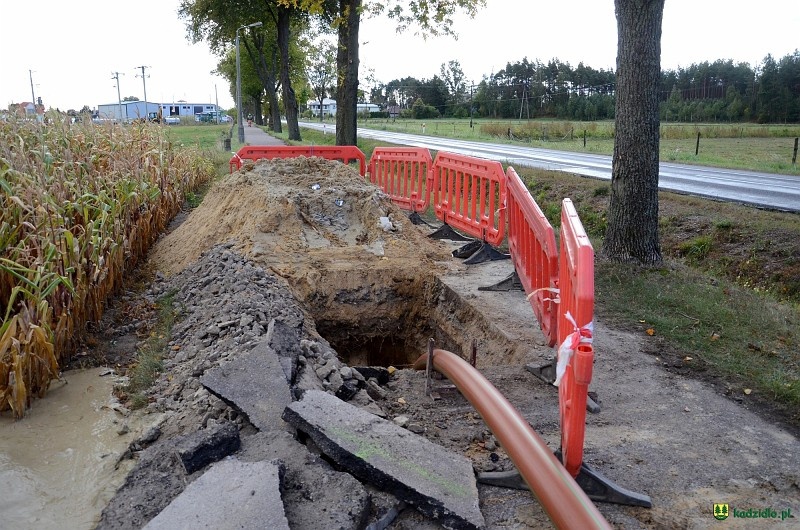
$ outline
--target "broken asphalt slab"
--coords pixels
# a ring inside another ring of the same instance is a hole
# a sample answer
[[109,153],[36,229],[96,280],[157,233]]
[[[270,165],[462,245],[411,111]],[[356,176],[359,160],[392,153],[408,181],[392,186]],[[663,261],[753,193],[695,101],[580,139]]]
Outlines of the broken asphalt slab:
[[283,498],[285,513],[291,528],[304,529],[317,529],[358,530],[364,528],[370,512],[370,495],[364,485],[349,474],[335,470],[322,458],[312,453],[287,432],[281,431],[256,433],[242,438],[242,447],[236,456],[240,461],[255,462],[280,459],[286,466],[283,483]]
[[265,340],[256,344],[251,351],[237,356],[234,360],[206,372],[200,379],[201,384],[214,394],[236,408],[247,416],[249,421],[260,431],[280,430],[285,428],[281,415],[285,407],[292,401],[289,384],[285,373],[277,354],[267,344]]
[[139,460],[102,513],[100,520],[96,528],[101,530],[118,529],[138,529],[154,517],[185,489],[189,474],[238,450],[240,446],[239,430],[233,423],[216,423],[206,428],[187,435],[157,442],[139,453]]
[[346,403],[325,392],[310,390],[304,394],[303,399],[288,406],[284,412],[283,418],[297,429],[309,435],[317,446],[340,466],[355,476],[381,489],[414,506],[422,513],[437,520],[445,527],[456,529],[477,529],[486,526],[479,507],[478,493],[472,465],[469,460],[385,420]]
[[216,463],[192,483],[160,513],[143,528],[150,530],[192,530],[201,528],[218,529],[222,528],[288,530],[289,526],[281,497],[281,487],[283,468],[279,462],[241,462],[233,457]]

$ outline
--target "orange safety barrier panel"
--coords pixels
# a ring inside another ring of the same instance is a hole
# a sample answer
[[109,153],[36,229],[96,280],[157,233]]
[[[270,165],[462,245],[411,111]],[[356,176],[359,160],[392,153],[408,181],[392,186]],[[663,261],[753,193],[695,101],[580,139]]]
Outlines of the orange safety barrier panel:
[[241,168],[243,159],[247,159],[255,161],[262,159],[289,158],[304,156],[308,157],[315,156],[331,160],[338,160],[345,164],[357,161],[359,165],[359,171],[362,176],[366,176],[366,158],[363,152],[356,146],[244,146],[230,159],[229,163],[231,173]]
[[559,268],[560,307],[558,321],[558,339],[559,347],[555,383],[559,388],[559,402],[561,426],[561,440],[563,464],[573,477],[577,476],[582,462],[588,387],[592,377],[593,353],[592,339],[594,292],[594,255],[592,246],[571,200],[566,197],[562,203]]
[[433,202],[437,218],[444,223],[497,247],[505,237],[506,214],[505,210],[506,196],[506,176],[499,162],[475,158],[457,154],[439,152],[433,164]]
[[509,166],[506,173],[507,181],[508,243],[512,261],[523,288],[550,346],[555,346],[557,339],[557,312],[558,304],[552,299],[556,298],[555,290],[558,286],[558,251],[553,228],[514,169]]
[[404,148],[376,147],[369,162],[369,173],[370,181],[378,186],[401,208],[416,213],[423,212],[428,208],[432,179],[432,159],[428,150],[424,148]]

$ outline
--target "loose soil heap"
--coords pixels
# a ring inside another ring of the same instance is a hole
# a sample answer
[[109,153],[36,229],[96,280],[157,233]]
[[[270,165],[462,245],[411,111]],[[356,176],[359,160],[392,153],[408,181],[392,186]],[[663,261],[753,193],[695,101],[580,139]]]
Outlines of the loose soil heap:
[[[306,389],[326,390],[471,459],[476,472],[514,469],[503,450],[468,403],[445,381],[437,381],[438,401],[424,395],[424,375],[410,370],[352,369],[369,365],[404,367],[424,351],[429,335],[443,348],[466,354],[472,337],[479,343],[479,367],[554,449],[559,441],[557,393],[525,370],[523,364],[550,358],[523,293],[484,293],[476,290],[509,263],[466,268],[449,256],[451,245],[431,240],[373,186],[348,167],[313,157],[252,164],[217,183],[194,213],[156,245],[150,263],[163,273],[143,296],[149,303],[172,291],[180,322],[174,328],[164,372],[149,393],[147,411],[159,419],[158,426],[132,445],[129,457],[139,454],[142,467],[155,459],[146,452],[196,432],[223,432],[232,423],[242,439],[238,459],[253,461],[283,457],[287,462],[283,501],[291,528],[361,528],[367,522],[389,524],[389,528],[437,528],[439,524],[330,465],[282,424],[259,430],[245,408],[215,394],[200,382],[211,373],[265,344],[277,353],[295,399]],[[611,524],[624,527],[700,527],[711,523],[713,502],[800,509],[800,481],[794,455],[800,450],[797,440],[698,383],[666,372],[660,358],[642,353],[641,339],[595,323],[596,364],[593,385],[604,411],[587,419],[586,461],[624,487],[653,496],[654,509],[598,505]],[[135,471],[104,513],[100,528],[136,528],[154,516],[203,469],[177,474],[162,461],[155,475]],[[480,485],[480,505],[488,528],[550,528],[550,522],[531,493]]]
[[[179,227],[160,242],[151,254],[151,263],[168,275],[181,270],[198,258],[200,253],[219,243],[231,242],[231,249],[286,280],[293,294],[310,314],[322,334],[335,345],[341,344],[350,352],[362,350],[369,341],[399,335],[418,337],[426,323],[419,316],[434,273],[445,269],[450,261],[449,247],[427,238],[381,191],[347,166],[318,158],[301,157],[245,166],[244,170],[222,180],[209,193],[200,207]],[[389,359],[384,364],[409,364],[414,354],[405,358]],[[360,344],[351,341],[357,334]]]

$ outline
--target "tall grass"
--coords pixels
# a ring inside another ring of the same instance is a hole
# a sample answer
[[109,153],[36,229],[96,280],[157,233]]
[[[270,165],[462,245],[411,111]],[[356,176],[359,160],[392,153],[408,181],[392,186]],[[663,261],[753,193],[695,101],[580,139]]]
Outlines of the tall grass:
[[192,149],[175,149],[160,127],[148,123],[126,126],[75,124],[51,116],[49,124],[12,119],[0,122],[0,181],[2,208],[0,229],[0,411],[11,409],[15,417],[22,418],[33,396],[43,396],[52,380],[58,378],[60,362],[71,353],[87,321],[100,319],[107,296],[121,284],[124,272],[135,266],[183,203],[185,193],[213,177],[213,165]]

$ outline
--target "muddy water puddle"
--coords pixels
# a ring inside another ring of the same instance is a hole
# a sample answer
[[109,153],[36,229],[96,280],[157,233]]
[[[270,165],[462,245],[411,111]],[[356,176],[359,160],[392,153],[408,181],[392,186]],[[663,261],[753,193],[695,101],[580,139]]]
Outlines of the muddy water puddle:
[[[111,408],[118,404],[111,394],[115,376],[100,376],[104,369],[72,371],[65,373],[66,383],[58,381],[53,384],[45,398],[34,400],[24,419],[14,421],[7,411],[0,418],[0,528],[85,529],[94,527],[101,511],[122,482],[129,467],[123,464],[115,471],[118,459],[141,429],[131,417],[125,417]],[[126,423],[131,432],[119,434]]]

